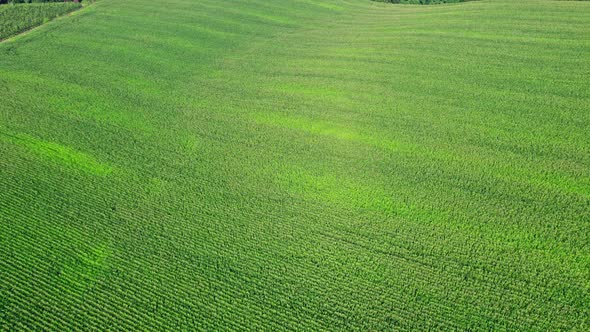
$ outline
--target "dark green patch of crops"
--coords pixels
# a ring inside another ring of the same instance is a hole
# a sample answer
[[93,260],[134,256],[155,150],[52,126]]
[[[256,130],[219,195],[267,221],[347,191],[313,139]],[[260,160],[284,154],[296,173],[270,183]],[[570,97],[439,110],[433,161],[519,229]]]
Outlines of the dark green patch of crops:
[[21,4],[42,3],[51,3],[58,2],[62,3],[67,2],[82,2],[79,0],[76,1],[72,0],[0,0],[0,4]]
[[0,40],[2,40],[31,28],[42,24],[57,17],[77,9],[83,6],[79,3],[68,2],[66,3],[61,2],[59,3],[34,3],[26,4],[4,5],[0,6]]
[[577,1],[527,0],[487,0],[447,6],[399,6],[363,0],[101,0],[92,6],[0,45],[0,330],[13,331],[493,331],[590,331],[590,84],[590,2]]

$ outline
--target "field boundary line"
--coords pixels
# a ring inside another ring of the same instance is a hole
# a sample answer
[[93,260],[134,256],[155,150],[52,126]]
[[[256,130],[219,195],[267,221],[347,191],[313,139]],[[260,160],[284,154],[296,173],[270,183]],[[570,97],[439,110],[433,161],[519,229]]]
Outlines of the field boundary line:
[[54,18],[46,22],[36,26],[27,29],[21,32],[9,37],[4,39],[0,39],[0,44],[13,41],[19,38],[27,35],[34,31],[39,29],[49,24],[68,17],[76,15],[83,11],[85,9],[91,6],[97,2],[93,2],[87,5],[82,4],[80,8],[73,10],[63,15]]

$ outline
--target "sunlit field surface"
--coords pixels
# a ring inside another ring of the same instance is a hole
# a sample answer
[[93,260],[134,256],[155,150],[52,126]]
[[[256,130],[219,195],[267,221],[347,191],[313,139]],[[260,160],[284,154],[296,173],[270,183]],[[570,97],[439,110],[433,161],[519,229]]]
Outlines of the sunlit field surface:
[[430,6],[398,5],[362,0],[104,0],[0,44],[0,330],[314,330],[434,330],[589,331],[590,322],[590,1],[494,0]]

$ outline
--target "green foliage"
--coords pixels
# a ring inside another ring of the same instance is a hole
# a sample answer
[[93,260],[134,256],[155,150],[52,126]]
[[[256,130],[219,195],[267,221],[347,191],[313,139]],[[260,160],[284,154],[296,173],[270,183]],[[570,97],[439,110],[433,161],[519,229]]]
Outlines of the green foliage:
[[397,331],[590,331],[590,89],[590,3],[579,1],[521,0],[488,0],[448,6],[397,6],[362,0],[171,0],[167,1],[107,0],[0,44],[0,331]]
[[[15,4],[34,3],[43,3],[58,2],[62,3],[67,2],[75,2],[73,1],[75,0],[66,0],[68,1],[60,0],[0,0],[0,4]],[[75,1],[76,2],[82,2],[80,1]]]
[[390,3],[399,4],[426,4],[424,5],[433,4],[453,3],[457,3],[471,1],[475,1],[473,0],[372,0],[374,1]]
[[69,3],[37,3],[29,4],[7,5],[0,6],[0,40],[4,39],[46,22],[57,17],[82,7],[80,3],[67,2]]

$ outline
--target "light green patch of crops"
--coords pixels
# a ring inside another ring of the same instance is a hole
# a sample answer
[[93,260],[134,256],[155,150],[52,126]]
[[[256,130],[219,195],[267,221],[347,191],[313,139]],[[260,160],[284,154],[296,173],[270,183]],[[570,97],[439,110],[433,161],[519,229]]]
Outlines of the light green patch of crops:
[[102,245],[97,247],[93,248],[86,252],[81,253],[73,262],[60,268],[59,274],[67,287],[75,289],[78,292],[82,292],[86,291],[88,287],[92,287],[96,282],[101,274],[105,273],[108,267],[108,260],[111,253],[109,247]]
[[396,201],[396,197],[389,194],[383,189],[368,183],[354,183],[349,179],[336,177],[332,174],[313,174],[312,172],[295,168],[280,172],[277,176],[280,185],[285,186],[291,191],[312,201],[322,201],[328,204],[344,205],[344,208],[366,210],[386,215],[410,215],[410,207],[403,205],[403,202]]
[[278,126],[303,131],[307,133],[331,137],[337,139],[362,143],[389,151],[395,152],[399,150],[399,144],[395,142],[380,138],[366,135],[361,133],[362,131],[339,126],[319,119],[307,119],[300,117],[286,116],[282,116],[275,113],[263,113],[254,115],[254,120],[260,123]]
[[53,142],[46,141],[24,134],[10,134],[0,131],[0,136],[4,141],[8,141],[26,148],[34,154],[59,163],[77,168],[87,172],[99,175],[108,175],[112,170],[112,168],[103,163],[98,162],[96,159],[89,155],[66,146]]

